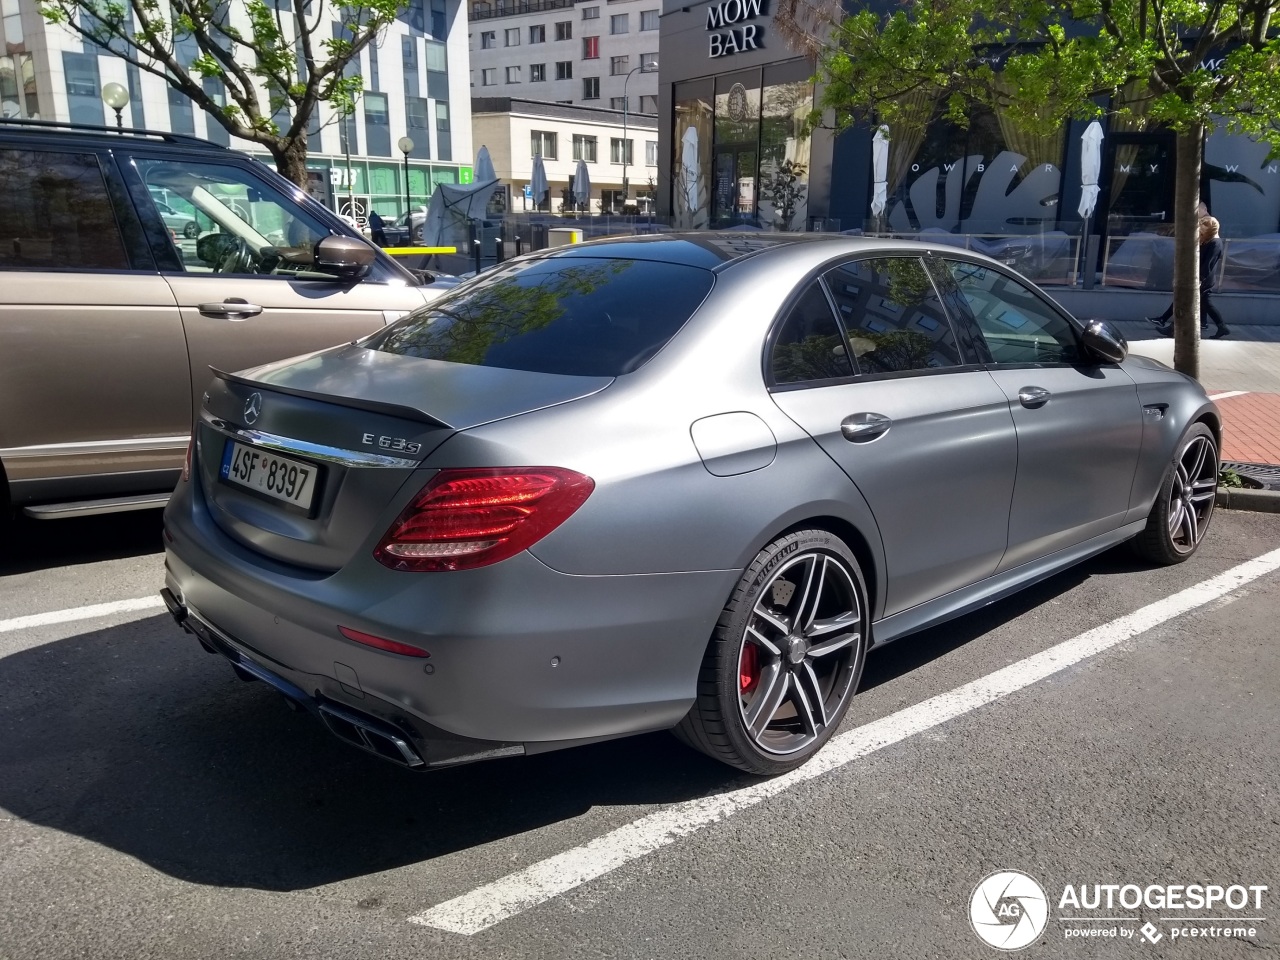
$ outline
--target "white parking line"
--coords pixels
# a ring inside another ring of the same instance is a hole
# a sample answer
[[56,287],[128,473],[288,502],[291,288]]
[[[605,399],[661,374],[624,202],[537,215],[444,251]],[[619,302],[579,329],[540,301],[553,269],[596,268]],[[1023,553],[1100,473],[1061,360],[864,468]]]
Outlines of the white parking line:
[[0,621],[0,633],[4,633],[29,628],[97,618],[122,613],[164,608],[163,600],[155,596],[96,604],[39,614],[24,616]]
[[1208,396],[1208,399],[1215,401],[1228,398],[1247,394],[1250,391],[1237,390],[1239,391],[1232,391],[1224,392]]
[[1211,601],[1280,568],[1280,550],[1276,550],[958,688],[838,736],[804,766],[791,773],[734,790],[684,802],[643,817],[587,843],[537,863],[409,918],[409,922],[471,936],[775,795],[1013,693]]

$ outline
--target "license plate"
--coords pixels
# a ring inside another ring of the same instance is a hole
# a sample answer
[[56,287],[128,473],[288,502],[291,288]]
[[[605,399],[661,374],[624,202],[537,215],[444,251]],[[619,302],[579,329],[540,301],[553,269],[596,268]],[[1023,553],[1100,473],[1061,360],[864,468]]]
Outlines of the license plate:
[[310,512],[314,494],[318,469],[312,464],[288,458],[250,446],[230,441],[225,448],[220,473],[221,479],[228,483],[249,489],[267,497],[300,507]]

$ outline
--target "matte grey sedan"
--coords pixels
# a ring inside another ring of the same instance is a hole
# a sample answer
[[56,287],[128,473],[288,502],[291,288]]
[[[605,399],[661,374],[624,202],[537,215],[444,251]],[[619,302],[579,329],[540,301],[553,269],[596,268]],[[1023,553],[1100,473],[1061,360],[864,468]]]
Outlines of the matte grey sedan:
[[200,412],[186,472],[166,512],[166,599],[176,619],[245,679],[261,679],[351,743],[412,769],[525,754],[667,728],[706,754],[754,774],[783,773],[810,758],[840,725],[870,649],[972,610],[1125,541],[1153,563],[1177,563],[1195,552],[1212,519],[1221,427],[1219,413],[1196,382],[1152,361],[1126,355],[1126,342],[1105,322],[1078,323],[1032,285],[997,262],[947,246],[838,237],[693,234],[609,240],[561,248],[503,263],[369,338],[214,380]]

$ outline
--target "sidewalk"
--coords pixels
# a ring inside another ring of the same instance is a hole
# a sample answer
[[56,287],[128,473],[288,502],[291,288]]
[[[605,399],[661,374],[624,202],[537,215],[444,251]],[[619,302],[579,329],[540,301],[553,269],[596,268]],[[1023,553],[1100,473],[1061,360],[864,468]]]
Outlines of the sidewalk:
[[[1280,325],[1233,325],[1228,339],[1202,341],[1200,348],[1200,381],[1222,411],[1224,424],[1223,460],[1280,466]],[[1131,353],[1151,357],[1172,366],[1173,340],[1158,335],[1147,321],[1123,321],[1114,323],[1129,341]]]

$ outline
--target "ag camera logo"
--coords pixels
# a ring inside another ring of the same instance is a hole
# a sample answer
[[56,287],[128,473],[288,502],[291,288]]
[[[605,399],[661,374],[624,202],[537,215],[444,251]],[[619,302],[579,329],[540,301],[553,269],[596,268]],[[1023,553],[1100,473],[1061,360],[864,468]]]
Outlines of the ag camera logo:
[[1024,873],[1006,870],[993,873],[980,882],[971,896],[969,910],[971,926],[979,938],[992,947],[1006,951],[1015,951],[1026,947],[1037,940],[1044,930],[1048,919],[1048,902],[1046,894],[1038,882]]

